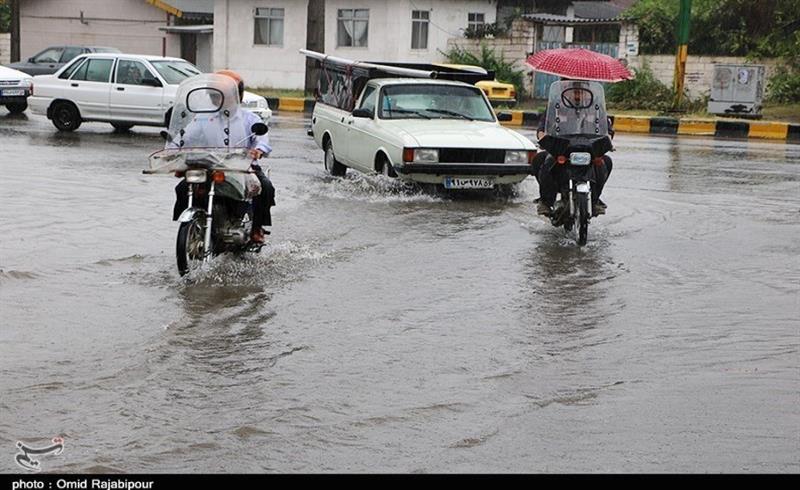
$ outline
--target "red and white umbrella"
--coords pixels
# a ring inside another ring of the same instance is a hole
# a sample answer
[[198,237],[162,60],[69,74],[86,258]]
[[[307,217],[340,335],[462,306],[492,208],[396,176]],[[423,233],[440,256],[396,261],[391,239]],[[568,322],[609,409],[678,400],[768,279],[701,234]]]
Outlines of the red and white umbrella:
[[571,49],[553,49],[540,51],[528,57],[526,61],[534,70],[571,79],[600,81],[605,82],[617,82],[634,78],[633,74],[618,60],[608,55],[580,48]]

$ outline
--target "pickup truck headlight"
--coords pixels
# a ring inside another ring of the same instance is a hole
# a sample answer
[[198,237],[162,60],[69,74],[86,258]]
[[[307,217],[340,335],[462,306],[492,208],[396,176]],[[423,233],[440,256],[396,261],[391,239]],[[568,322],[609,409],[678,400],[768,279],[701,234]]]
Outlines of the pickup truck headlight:
[[268,108],[268,104],[265,98],[262,97],[262,98],[257,99],[256,103],[256,107],[264,109],[266,109]]
[[528,151],[511,151],[509,150],[505,152],[505,164],[528,164]]
[[419,163],[438,163],[439,159],[438,149],[420,148],[404,148],[403,157],[404,162]]

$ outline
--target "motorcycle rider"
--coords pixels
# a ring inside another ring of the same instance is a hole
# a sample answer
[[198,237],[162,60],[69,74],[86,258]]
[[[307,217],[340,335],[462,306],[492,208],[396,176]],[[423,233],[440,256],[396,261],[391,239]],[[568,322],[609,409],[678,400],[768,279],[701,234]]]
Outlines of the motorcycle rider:
[[[532,165],[532,173],[539,184],[540,196],[537,200],[537,214],[546,216],[550,216],[559,188],[559,184],[563,178],[563,173],[553,158],[547,163],[548,152],[540,151],[534,158]],[[605,214],[607,206],[600,198],[605,184],[613,168],[613,160],[607,155],[603,155],[601,164],[595,164],[595,180],[592,184],[592,216]],[[546,122],[547,106],[540,118],[537,130],[537,139],[542,139],[546,133]],[[576,105],[580,106],[583,90],[574,90],[571,94]],[[608,116],[608,130],[610,138],[614,139],[613,120]],[[562,77],[562,81],[570,81],[567,79]]]
[[[250,238],[252,243],[259,244],[264,243],[265,235],[263,226],[271,226],[271,207],[275,205],[275,191],[274,187],[259,165],[254,162],[252,168],[261,185],[261,193],[253,198],[253,225]],[[262,122],[260,118],[249,111],[239,108],[230,119],[231,125],[242,124],[242,134],[250,136],[243,142],[233,142],[240,144],[245,143],[249,149],[248,156],[254,160],[258,160],[272,151],[267,135],[251,135],[251,128],[253,124]],[[189,125],[183,140],[201,143],[197,146],[218,146],[217,142],[208,141],[212,134],[222,134],[222,128],[215,128],[221,121],[218,117],[212,116],[197,124]],[[177,220],[182,212],[188,207],[188,184],[184,179],[175,187],[176,199],[173,214],[173,221]],[[238,73],[230,70],[221,70],[215,73],[232,78],[237,84],[240,104],[244,93],[244,81]],[[166,148],[178,148],[178,145],[171,141],[166,144]]]

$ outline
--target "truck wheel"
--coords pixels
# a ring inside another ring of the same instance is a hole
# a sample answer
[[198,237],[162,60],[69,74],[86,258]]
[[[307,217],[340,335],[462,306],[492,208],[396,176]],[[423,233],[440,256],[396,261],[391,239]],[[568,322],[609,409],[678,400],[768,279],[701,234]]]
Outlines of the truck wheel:
[[326,170],[330,175],[340,177],[345,175],[347,167],[338,162],[335,157],[333,150],[332,142],[328,141],[325,147],[324,161],[324,165]]
[[76,130],[82,123],[78,110],[71,102],[59,102],[52,108],[52,122],[58,130],[67,132]]
[[23,102],[11,103],[7,104],[6,107],[11,114],[19,114],[25,111],[28,106],[27,101],[21,101]]
[[381,157],[381,173],[386,177],[393,178],[397,178],[397,174],[392,166],[386,157]]

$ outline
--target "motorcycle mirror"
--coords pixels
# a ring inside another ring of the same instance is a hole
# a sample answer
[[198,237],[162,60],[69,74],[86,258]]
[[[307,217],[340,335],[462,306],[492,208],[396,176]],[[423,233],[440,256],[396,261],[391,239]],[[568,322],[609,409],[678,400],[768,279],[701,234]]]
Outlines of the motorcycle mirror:
[[256,123],[251,126],[251,132],[256,135],[260,136],[266,134],[268,131],[268,127],[266,124],[262,123]]
[[173,138],[172,137],[166,130],[162,130],[159,134],[166,142],[172,141]]

